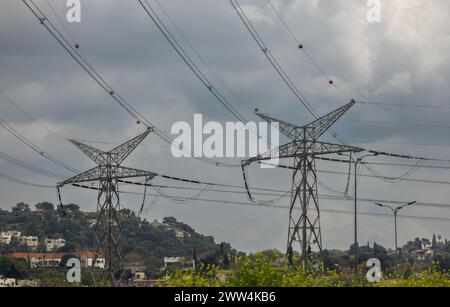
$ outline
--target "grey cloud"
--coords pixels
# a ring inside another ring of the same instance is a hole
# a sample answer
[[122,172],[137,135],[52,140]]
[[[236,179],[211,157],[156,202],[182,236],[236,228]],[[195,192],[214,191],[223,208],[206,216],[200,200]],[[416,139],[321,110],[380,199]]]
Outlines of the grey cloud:
[[[449,95],[450,63],[447,56],[450,50],[449,3],[441,0],[418,1],[417,5],[397,10],[399,0],[384,1],[382,24],[368,24],[365,18],[367,8],[363,0],[343,1],[273,1],[293,31],[330,76],[349,93],[371,101],[446,106]],[[159,127],[167,132],[175,121],[192,121],[194,112],[202,112],[207,119],[221,121],[234,120],[198,81],[160,34],[136,1],[83,1],[82,24],[65,24],[88,58],[108,81],[141,112]],[[91,80],[55,42],[20,1],[3,1],[0,7],[0,88],[32,115],[64,135],[83,139],[104,140],[119,143],[143,130]],[[307,123],[311,117],[287,90],[250,37],[227,1],[171,0],[161,2],[188,39],[211,66],[251,108],[256,107],[295,123]],[[244,250],[284,247],[287,227],[287,210],[200,203],[174,205],[163,199],[145,216],[150,219],[173,215],[199,229]],[[330,86],[301,53],[264,1],[243,1],[244,8],[249,11],[258,30],[283,67],[320,113],[325,113],[345,103],[345,99]],[[394,143],[450,143],[446,129],[373,124],[341,121],[334,128],[350,142],[375,149],[445,158],[450,147],[408,146]],[[242,185],[240,169],[215,168],[191,159],[171,159],[169,145],[151,135],[127,162],[131,166],[182,176]],[[0,105],[1,115],[25,135],[56,156],[81,170],[93,165],[69,143],[36,126],[2,101]],[[343,119],[428,124],[448,126],[449,110],[403,108],[357,105]],[[423,201],[445,203],[448,198],[446,185],[424,185],[412,183],[388,184],[364,177],[361,181],[361,195],[401,200],[413,198]],[[44,200],[56,201],[54,192],[19,185],[1,180],[1,208],[9,208],[19,201],[34,203]],[[351,217],[324,213],[323,224],[326,248],[347,247],[353,238]],[[390,219],[362,216],[361,240],[392,246],[389,231]],[[32,153],[1,129],[0,134],[1,150],[24,160],[67,175],[72,175]],[[283,171],[264,171],[251,169],[252,185],[288,190],[290,174]],[[400,239],[437,232],[450,237],[446,224],[423,221],[404,221]],[[95,209],[95,194],[68,188],[64,193],[64,200],[77,202],[87,209]],[[1,171],[30,181],[54,185],[55,181],[33,175],[1,162]],[[323,175],[320,179],[338,189],[345,189],[345,176]],[[411,214],[448,216],[448,211],[411,208]],[[413,176],[445,179],[446,172],[420,170]],[[321,200],[322,207],[351,210],[351,204]],[[124,196],[125,205],[137,207],[139,196]],[[394,176],[405,170],[378,167],[381,172]],[[234,102],[232,97],[201,64],[216,86]],[[54,5],[62,18],[64,13],[64,1],[53,0]],[[319,167],[346,171],[346,167],[319,163]],[[370,204],[361,203],[361,210],[381,212]],[[246,202],[245,195],[227,196],[227,199]],[[257,118],[243,107],[239,107],[251,121]],[[54,19],[44,1],[36,1]],[[209,193],[208,198],[225,198],[221,194]],[[107,148],[114,145],[92,144]]]

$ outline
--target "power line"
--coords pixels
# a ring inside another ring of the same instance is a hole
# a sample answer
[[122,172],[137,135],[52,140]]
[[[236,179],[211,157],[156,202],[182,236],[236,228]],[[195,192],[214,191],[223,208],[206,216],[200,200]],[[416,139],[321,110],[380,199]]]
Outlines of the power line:
[[236,100],[238,102],[243,106],[250,112],[253,114],[253,109],[230,88],[230,87],[216,72],[206,61],[202,56],[194,47],[180,29],[161,4],[159,0],[154,0],[172,25],[185,42],[198,58],[206,67],[211,73],[224,87]]
[[73,46],[40,9],[33,0],[22,0],[23,2],[32,13],[40,22],[51,35],[63,48],[80,66],[103,90],[109,95],[131,116],[139,122],[142,120],[148,124],[147,127],[155,129],[155,133],[164,140],[170,142],[170,138],[155,128],[156,127],[144,117],[112,88],[95,69],[80,53],[78,49]]
[[349,95],[344,92],[320,66],[317,61],[316,61],[308,50],[306,46],[298,39],[291,29],[287,23],[276,9],[273,4],[271,0],[266,0],[270,7],[273,11],[277,17],[293,40],[297,43],[298,48],[302,51],[308,59],[318,71],[326,80],[330,84],[340,93],[344,99],[351,99]]
[[[164,175],[157,175],[162,178],[186,183],[201,184],[218,187],[227,188],[227,189],[217,189],[211,188],[207,190],[210,192],[224,193],[233,194],[246,194],[245,191],[228,190],[230,188],[244,190],[242,186],[238,185],[215,183]],[[0,158],[8,161],[22,167],[26,164],[26,169],[30,170],[42,175],[59,180],[65,176],[55,173],[54,173],[17,159],[3,153],[0,153]],[[184,187],[165,185],[159,185],[136,182],[124,180],[120,180],[120,182],[130,185],[147,186],[168,189],[196,191],[204,190],[199,188],[189,187]],[[274,196],[278,197],[286,195],[289,191],[285,191],[277,189],[256,187],[251,189],[260,192],[252,192],[256,195],[267,196]],[[10,181],[35,187],[49,188],[50,186],[41,185],[21,180],[2,173],[2,177]],[[415,206],[443,208],[450,208],[450,204],[423,202],[418,202]],[[394,200],[367,198],[358,198],[362,202],[379,202],[397,204],[402,204],[403,202]],[[353,197],[339,197],[331,195],[321,194],[319,196],[325,199],[340,201],[351,201]]]
[[[350,124],[353,123],[358,123],[369,125],[381,125],[385,126],[388,125],[397,126],[414,127],[433,128],[446,129],[450,129],[450,126],[442,125],[431,124],[417,123],[394,122],[390,121],[372,120],[351,119],[341,119],[340,121],[344,123]],[[310,116],[306,116],[303,114],[294,114],[290,113],[292,114],[272,114],[275,116],[282,116],[299,118],[310,118]]]
[[270,51],[253,25],[241,7],[239,3],[235,0],[229,0],[239,17],[251,35],[270,63],[279,75],[290,90],[298,100],[314,117],[315,119],[319,119],[319,115],[309,103],[306,98],[297,87],[291,79],[283,69],[277,60]]
[[[435,169],[446,170],[450,169],[450,166],[436,165],[428,165],[422,164],[423,160],[418,160],[418,163],[414,164],[397,163],[391,162],[363,162],[360,163],[369,166],[386,166],[407,167],[411,169],[405,173],[407,174],[411,174],[412,170],[419,169]],[[316,157],[317,160],[325,161],[330,162],[336,162],[340,163],[349,164],[350,162],[349,160],[321,157]],[[400,178],[405,177],[403,176],[393,177],[382,175],[378,174],[371,176],[362,174],[361,176],[364,177],[382,178],[390,180],[397,180]],[[433,182],[433,180],[415,178],[413,181],[418,182],[423,182],[443,184],[448,184],[448,182],[441,181]],[[94,140],[82,140],[82,142],[90,143],[105,144],[117,144],[119,143],[113,142]],[[143,144],[142,146],[152,147],[159,148],[170,148],[170,147],[151,144]],[[446,160],[437,160],[440,162],[446,162]],[[324,170],[320,170],[320,172],[327,172]],[[430,160],[431,163],[434,160]],[[340,173],[343,174],[348,174],[346,173]]]
[[[330,83],[335,87],[344,98],[349,98],[350,96],[341,89],[329,76],[325,71],[314,58],[303,43],[299,40],[287,23],[280,14],[274,6],[271,0],[266,0],[270,7],[273,11],[282,24],[285,29],[292,39],[297,43],[300,50],[303,51],[306,56],[314,66],[327,80]],[[373,102],[361,101],[357,101],[358,103],[372,105],[384,106],[403,107],[429,109],[450,109],[450,106],[435,106],[416,104],[410,104],[388,103]]]
[[65,177],[61,175],[44,169],[33,165],[13,157],[7,154],[0,152],[0,159],[1,159],[15,165],[25,169],[44,176],[55,179],[61,179]]
[[[117,93],[114,89],[83,56],[76,47],[73,46],[68,40],[48,18],[36,4],[33,0],[21,0],[26,6],[39,21],[40,23],[60,45],[91,78],[123,109],[131,116],[135,119],[138,124],[142,122],[145,123],[146,127],[152,129],[154,133],[168,144],[176,144],[172,138],[158,128],[132,106],[127,100]],[[241,167],[238,165],[220,162],[208,158],[201,157],[203,158],[194,157],[198,160],[211,165],[223,167]]]
[[[203,184],[208,185],[212,187],[220,187],[244,189],[242,186],[234,185],[222,184],[218,183],[197,181],[192,180],[173,177],[171,176],[159,175],[159,176],[167,179],[180,181],[185,182],[189,182],[197,184]],[[122,183],[126,183],[131,185],[156,187],[161,188],[197,191],[198,191],[198,188],[186,187],[181,187],[162,185],[157,185],[137,182],[131,181],[121,181]],[[258,195],[273,196],[277,196],[277,197],[285,195],[290,192],[277,189],[263,188],[252,188],[252,190],[263,191],[252,193]],[[394,200],[383,199],[363,198],[357,198],[363,202],[379,202],[397,204],[403,204],[403,202]],[[431,207],[442,208],[450,208],[450,204],[435,203],[423,202],[417,202],[415,206]],[[343,197],[342,196],[338,197],[333,195],[319,194],[319,196],[327,199],[339,201],[351,201],[353,198],[349,196]],[[213,192],[225,193],[238,194],[246,194],[247,192],[243,191],[223,190],[212,188],[208,191]],[[265,193],[270,192],[272,193]]]
[[64,139],[68,139],[66,137],[57,132],[56,132],[33,117],[21,107],[10,98],[4,91],[0,90],[0,94],[3,98],[3,100],[7,102],[26,117],[29,119],[38,126],[54,135],[55,135]]
[[0,177],[9,181],[20,184],[38,188],[54,189],[55,188],[54,186],[50,186],[38,184],[33,183],[26,181],[21,180],[11,176],[7,175],[3,173],[0,173]]
[[431,109],[446,109],[446,110],[450,109],[450,107],[448,106],[439,106],[427,105],[413,104],[409,104],[389,103],[373,102],[361,101],[356,101],[362,104],[372,105],[383,106],[389,106],[405,108],[412,108]]
[[[203,202],[216,203],[223,204],[238,205],[256,207],[280,208],[288,210],[289,206],[285,206],[266,204],[258,204],[225,200],[210,199],[198,198],[189,198],[170,195],[170,199],[189,200],[193,200]],[[406,219],[425,220],[430,220],[440,222],[450,222],[450,218],[437,217],[419,216],[403,215],[398,217]],[[321,209],[321,212],[324,212],[340,214],[353,215],[354,213],[353,211],[349,211],[329,209]],[[364,212],[359,212],[359,214],[363,215],[383,217],[391,217],[391,215],[387,214],[380,213]],[[159,194],[148,193],[145,195],[152,196],[162,196]],[[141,193],[127,192],[121,192],[127,194],[137,194],[141,195]],[[87,186],[84,188],[93,189]]]
[[[166,39],[190,69],[200,81],[211,93],[231,114],[239,120],[243,122],[247,121],[239,112],[213,85],[207,77],[198,66],[187,53],[178,42],[147,0],[138,0],[143,9]],[[164,13],[168,16],[166,12]]]
[[[239,4],[238,0],[229,0],[234,9],[245,26],[262,51],[263,51],[266,57],[278,73],[289,88],[299,100],[316,119],[319,118],[317,114],[292,81],[283,70],[266,45],[245,13]],[[414,160],[419,160],[438,161],[438,159],[432,159],[396,154],[372,150],[368,150],[368,152],[378,155]],[[362,165],[370,171],[373,174],[382,178],[389,177],[383,175],[372,167],[364,164]],[[331,129],[330,129],[332,136],[338,140],[343,144],[349,144],[340,135]],[[354,154],[358,156],[358,152]]]
[[41,148],[34,144],[28,139],[16,130],[5,121],[4,120],[0,118],[0,125],[4,127],[7,131],[24,144],[32,150],[48,160],[72,172],[76,173],[78,171],[67,164],[59,160],[45,151]]
[[[166,195],[164,196],[160,194],[146,193],[147,196],[150,196],[168,198],[171,200],[177,199],[183,201],[183,200],[204,202],[224,204],[235,205],[247,206],[254,207],[262,207],[284,209],[290,209],[286,206],[267,204],[259,204],[242,202],[226,200],[208,199],[200,198],[190,198],[172,195]],[[398,216],[405,219],[425,220],[429,220],[439,222],[450,222],[450,218],[439,217],[419,216],[407,215]],[[321,209],[321,211],[326,212],[340,214],[345,214],[352,215],[355,213],[353,211],[349,211],[330,209]],[[359,214],[364,215],[382,217],[391,217],[391,215],[387,214],[380,213],[366,212],[359,212]],[[74,184],[74,186],[93,190],[98,190],[97,187],[88,186],[84,185]],[[121,193],[133,195],[142,195],[142,193],[131,192],[127,191],[122,191]]]

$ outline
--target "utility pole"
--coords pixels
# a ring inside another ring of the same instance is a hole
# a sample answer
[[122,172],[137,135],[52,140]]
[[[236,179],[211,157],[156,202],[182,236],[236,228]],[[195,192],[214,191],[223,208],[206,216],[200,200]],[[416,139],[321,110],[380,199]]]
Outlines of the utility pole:
[[317,189],[317,176],[315,160],[317,156],[350,152],[360,152],[364,149],[345,145],[328,143],[318,140],[329,128],[356,103],[353,99],[351,102],[324,116],[304,126],[300,126],[283,121],[258,112],[257,115],[269,123],[278,123],[280,132],[284,134],[290,141],[286,144],[275,149],[243,162],[242,167],[245,180],[245,173],[244,168],[254,162],[268,160],[275,158],[293,158],[294,160],[288,232],[287,249],[287,259],[291,258],[293,251],[293,246],[295,242],[299,243],[302,255],[302,264],[305,270],[312,269],[308,253],[312,245],[316,245],[319,251],[321,259],[321,263],[323,267],[323,261],[320,219],[320,212]]
[[[158,175],[155,173],[121,166],[121,164],[152,130],[150,127],[146,132],[107,152],[100,150],[73,140],[70,141],[98,165],[98,166],[57,184],[57,188],[61,207],[63,207],[61,200],[60,189],[66,185],[70,185],[98,190],[97,214],[97,220],[94,228],[95,234],[95,248],[91,269],[92,277],[96,283],[93,272],[98,257],[105,257],[106,264],[103,276],[103,281],[114,281],[116,285],[119,285],[123,275],[124,266],[118,242],[121,228],[119,215],[121,206],[119,196],[119,182],[129,178],[146,177],[146,183]],[[99,187],[88,186],[87,183],[97,183]],[[119,272],[119,279],[114,275]]]
[[394,215],[394,225],[395,233],[394,231],[395,239],[395,247],[396,257],[398,257],[398,246],[397,227],[397,216],[399,211],[404,208],[412,205],[416,203],[417,203],[417,201],[413,201],[401,206],[394,208],[388,205],[383,204],[379,203],[374,203],[377,205],[381,207],[389,208],[393,213]]
[[370,154],[359,157],[358,158],[354,160],[354,268],[355,280],[358,276],[358,263],[357,258],[358,240],[358,236],[357,231],[358,227],[357,216],[358,209],[357,202],[358,197],[357,192],[357,174],[358,164],[362,163],[363,159],[370,157],[377,156],[378,156],[378,153],[373,153],[375,154]]

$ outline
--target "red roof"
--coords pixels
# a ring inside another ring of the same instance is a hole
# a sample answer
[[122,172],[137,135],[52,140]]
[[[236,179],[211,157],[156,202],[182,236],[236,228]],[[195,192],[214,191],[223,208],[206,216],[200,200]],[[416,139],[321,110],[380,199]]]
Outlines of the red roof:
[[90,251],[86,252],[82,252],[64,253],[13,253],[9,254],[10,257],[15,258],[22,258],[29,259],[33,258],[42,259],[60,259],[66,255],[75,255],[80,258],[94,258],[94,254],[98,258],[102,258],[101,254],[96,254],[93,252],[88,252]]

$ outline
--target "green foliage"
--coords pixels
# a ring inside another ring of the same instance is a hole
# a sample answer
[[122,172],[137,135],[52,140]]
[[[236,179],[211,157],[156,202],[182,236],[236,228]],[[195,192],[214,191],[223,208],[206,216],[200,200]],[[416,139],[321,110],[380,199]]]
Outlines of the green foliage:
[[[214,242],[214,238],[197,233],[193,228],[170,217],[164,218],[164,227],[154,226],[139,217],[132,210],[124,209],[118,213],[122,229],[119,244],[124,256],[131,253],[137,253],[141,259],[156,258],[161,261],[163,257],[180,256],[192,258],[195,249],[200,258],[209,258],[210,263],[217,263],[223,260],[224,255],[220,253],[221,247]],[[94,229],[91,222],[96,220],[96,213],[82,212],[77,204],[68,204],[63,207],[56,207],[51,203],[47,202],[37,203],[36,208],[43,212],[31,212],[29,204],[19,203],[10,212],[0,209],[0,230],[16,230],[21,231],[23,235],[38,235],[40,243],[46,238],[56,238],[63,237],[66,241],[66,246],[57,251],[64,252],[69,252],[92,250],[94,239]],[[0,245],[0,255],[14,252],[28,252],[32,251],[14,241],[9,245]],[[185,238],[181,239],[176,237],[175,229],[186,233]],[[227,254],[232,250],[229,244],[223,243],[222,248]],[[41,244],[37,251],[45,251],[45,247]]]
[[239,260],[239,263],[234,267],[232,271],[221,271],[217,266],[204,266],[195,271],[184,272],[178,271],[167,277],[162,285],[173,287],[285,287],[347,287],[351,286],[362,287],[435,287],[450,287],[450,279],[448,274],[432,270],[427,270],[421,273],[414,274],[412,271],[410,266],[401,274],[387,274],[379,284],[371,284],[362,279],[357,281],[353,280],[353,275],[348,273],[340,273],[328,270],[324,272],[307,273],[298,266],[288,266],[285,264],[279,264],[278,258],[282,256],[278,254],[270,256],[259,253]]
[[23,273],[27,267],[27,265],[25,261],[23,261],[12,259],[8,257],[0,256],[0,275],[10,278],[22,278],[24,277],[24,273]]

